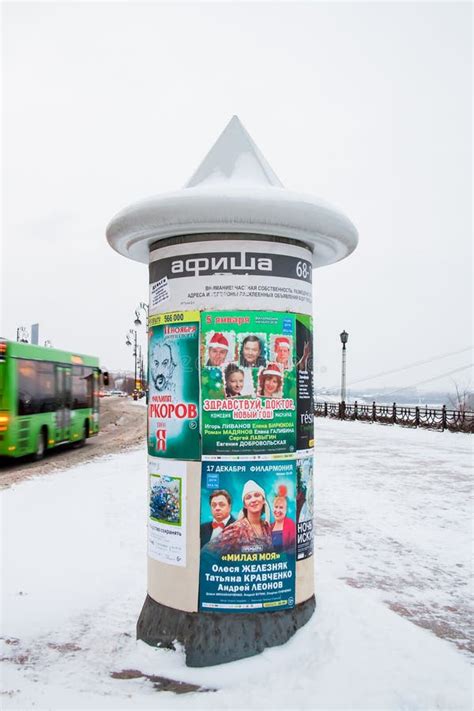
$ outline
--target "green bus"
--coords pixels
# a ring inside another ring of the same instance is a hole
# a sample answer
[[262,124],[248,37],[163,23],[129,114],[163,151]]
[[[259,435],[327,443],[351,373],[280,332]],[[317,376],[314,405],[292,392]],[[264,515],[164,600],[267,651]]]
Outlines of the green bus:
[[[97,434],[99,430],[99,399],[100,371],[98,358],[30,344],[0,339],[0,457],[19,457],[31,454],[34,459],[41,459],[47,450],[68,442],[83,444],[88,438]],[[103,373],[104,384],[108,383],[108,375]]]

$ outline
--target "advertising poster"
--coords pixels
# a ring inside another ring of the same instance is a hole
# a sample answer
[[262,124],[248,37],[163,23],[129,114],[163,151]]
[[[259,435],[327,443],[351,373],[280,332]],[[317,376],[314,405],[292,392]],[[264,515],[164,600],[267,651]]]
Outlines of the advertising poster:
[[148,413],[148,453],[154,457],[176,458],[187,460],[197,460],[200,456],[200,442],[198,413],[199,407],[199,312],[195,311],[166,313],[149,317],[149,390]]
[[236,455],[282,453],[294,452],[296,448],[296,399],[297,395],[296,374],[295,315],[287,313],[254,311],[212,311],[201,313],[201,420],[203,455]]
[[314,447],[314,407],[313,374],[313,340],[312,317],[298,314],[296,318],[296,347],[297,369],[297,451]]
[[186,566],[186,463],[162,460],[149,456],[149,499],[148,522],[148,555],[155,560],[172,565],[181,566]]
[[312,313],[312,255],[308,248],[274,241],[265,241],[260,234],[258,241],[226,239],[225,244],[218,238],[204,241],[196,236],[194,243],[189,236],[184,243],[155,249],[150,255],[150,314],[158,309],[179,310],[220,308],[225,310],[246,308],[263,310],[292,311],[308,314]]
[[297,494],[296,498],[297,520],[297,560],[302,560],[313,555],[314,547],[314,497],[313,474],[314,455],[312,451],[299,454],[296,461],[297,481]]
[[232,461],[219,460],[202,462],[201,501],[201,547],[199,607],[200,611],[237,612],[268,611],[292,608],[295,603],[296,505],[296,462],[288,460]]

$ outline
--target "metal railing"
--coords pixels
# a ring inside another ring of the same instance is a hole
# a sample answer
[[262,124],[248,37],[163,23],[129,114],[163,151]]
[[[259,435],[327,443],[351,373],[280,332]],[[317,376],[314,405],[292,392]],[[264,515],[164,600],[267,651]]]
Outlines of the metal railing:
[[355,402],[350,404],[342,402],[337,403],[317,402],[315,406],[315,417],[327,417],[344,420],[375,422],[385,424],[395,424],[410,427],[417,427],[444,431],[474,433],[474,411],[448,410],[444,404],[441,408],[434,408],[426,406],[397,406],[395,402],[391,405],[371,403],[372,404]]

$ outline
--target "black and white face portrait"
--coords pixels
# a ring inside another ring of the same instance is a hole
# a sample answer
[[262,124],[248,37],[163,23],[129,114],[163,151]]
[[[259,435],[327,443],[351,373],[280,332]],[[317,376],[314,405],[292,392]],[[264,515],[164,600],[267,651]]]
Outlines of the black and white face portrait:
[[151,378],[157,392],[165,392],[170,390],[174,387],[173,378],[173,374],[176,367],[176,363],[173,357],[171,346],[167,343],[162,343],[158,342],[153,347],[150,362],[150,370]]

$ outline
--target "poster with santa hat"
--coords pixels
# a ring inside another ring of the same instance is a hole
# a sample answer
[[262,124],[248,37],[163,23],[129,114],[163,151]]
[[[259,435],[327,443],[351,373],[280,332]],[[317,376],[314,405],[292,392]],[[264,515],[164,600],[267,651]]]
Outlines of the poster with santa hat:
[[296,419],[297,403],[295,314],[268,311],[206,311],[201,313],[201,418],[203,455],[238,455],[291,453],[296,450]]

